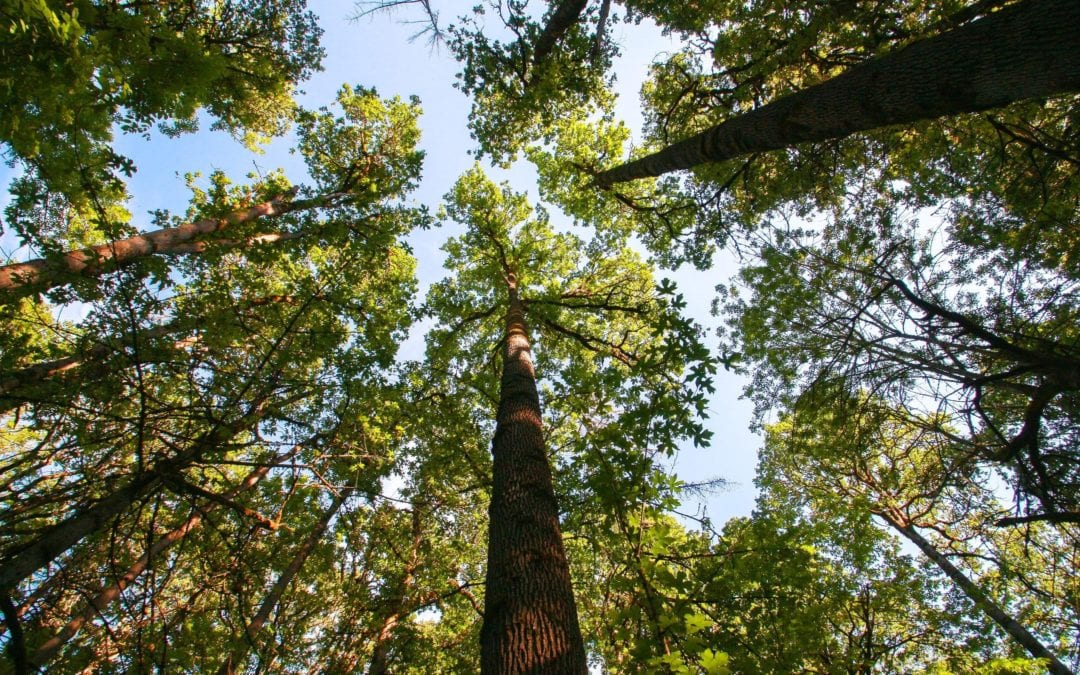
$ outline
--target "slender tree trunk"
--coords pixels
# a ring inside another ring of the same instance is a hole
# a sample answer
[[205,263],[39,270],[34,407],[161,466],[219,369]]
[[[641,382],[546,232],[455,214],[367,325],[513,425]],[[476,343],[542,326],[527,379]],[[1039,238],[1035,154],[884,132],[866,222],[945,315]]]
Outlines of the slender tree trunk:
[[[38,647],[31,660],[34,666],[43,666],[89,621],[103,611],[150,566],[151,562],[199,527],[204,518],[221,504],[217,501],[209,501],[196,508],[196,513],[181,525],[155,541],[149,549],[133,563],[123,575],[113,583],[106,586],[88,602],[84,609],[78,613],[54,636]],[[266,464],[255,469],[238,484],[221,496],[230,500],[256,485],[275,466],[297,454],[303,446],[296,446],[272,459]]]
[[[95,345],[81,354],[37,363],[13,372],[0,380],[0,413],[18,405],[24,399],[10,394],[19,390],[39,384],[43,381],[81,367],[88,361],[100,359],[117,349],[117,344],[103,342]],[[140,332],[139,337],[144,340],[153,339],[181,331],[183,327],[180,323],[175,322],[152,327]],[[181,349],[195,343],[195,338],[181,338],[173,343],[174,348]]]
[[[306,200],[291,201],[292,193],[288,193],[247,209],[239,210],[217,219],[207,219],[142,234],[85,249],[67,252],[57,259],[42,258],[0,267],[0,304],[12,302],[19,297],[68,283],[74,275],[93,277],[152,254],[188,254],[201,252],[207,248],[209,242],[197,242],[195,238],[259,219],[279,216],[293,212],[318,208],[329,204],[340,195],[329,195]],[[288,233],[267,233],[240,240],[227,240],[224,244],[239,246],[292,239],[299,235]]]
[[499,408],[493,443],[493,481],[491,497],[485,608],[481,636],[481,673],[506,675],[520,673],[587,674],[586,660],[559,523],[551,473],[544,442],[539,401],[523,310],[513,275],[508,275],[509,304]]
[[859,131],[1003,106],[1012,102],[1080,90],[1080,3],[1075,0],[1026,0],[946,33],[919,41],[891,54],[869,60],[825,82],[784,97],[647,156],[596,174],[595,183],[602,188],[634,179],[657,176],[709,162],[719,162],[752,153],[774,150],[802,143],[843,137]]
[[597,23],[597,27],[593,45],[590,55],[591,65],[595,68],[600,68],[606,36],[607,24],[610,11],[611,0],[602,0]]
[[877,514],[899,533],[914,544],[952,580],[969,598],[978,608],[1028,651],[1033,657],[1046,660],[1048,671],[1056,675],[1072,675],[1073,671],[1068,668],[1051,652],[1024,626],[1018,622],[984,593],[982,589],[918,532],[914,526],[894,514],[885,512]]
[[415,574],[420,562],[420,550],[423,543],[423,536],[421,506],[420,502],[414,502],[412,506],[411,531],[412,540],[409,557],[405,563],[401,580],[393,590],[393,597],[387,599],[392,603],[382,621],[366,675],[389,675],[389,650],[392,634],[408,607],[408,596],[415,582]]
[[27,658],[24,635],[18,611],[7,592],[0,592],[0,610],[5,619],[5,623],[9,628],[9,636],[6,642],[5,649],[11,661],[14,675],[27,675],[32,672]]
[[[577,23],[588,4],[588,0],[562,0],[558,5],[539,35],[533,47],[532,66],[533,71],[543,68],[545,62],[551,54],[559,40]],[[529,78],[535,82],[534,75]]]
[[90,534],[99,530],[141,498],[163,485],[166,474],[180,471],[204,453],[219,447],[239,433],[257,422],[265,412],[264,401],[255,405],[242,417],[230,423],[220,425],[200,438],[183,453],[136,477],[127,484],[78,513],[55,525],[33,542],[14,553],[0,565],[0,592],[12,588],[38,570],[50,563]]
[[[163,325],[158,325],[142,329],[124,339],[98,343],[80,354],[37,363],[9,373],[0,380],[0,413],[6,412],[29,400],[21,390],[33,387],[45,381],[83,367],[88,362],[98,360],[119,349],[136,341],[146,341],[191,329],[199,323],[187,316],[185,321],[175,320]],[[256,298],[243,300],[237,305],[240,309],[268,305],[274,303],[295,303],[296,298],[286,295],[268,295]],[[172,342],[172,349],[179,350],[195,345],[199,337],[183,337]],[[195,242],[194,247],[207,242]]]
[[241,668],[251,647],[256,645],[261,630],[278,605],[284,593],[295,577],[300,571],[313,550],[324,535],[330,523],[354,489],[345,487],[336,495],[330,506],[324,513],[295,554],[289,565],[281,574],[265,597],[259,608],[246,629],[246,642],[234,649],[218,671],[219,675],[233,675],[237,668]]

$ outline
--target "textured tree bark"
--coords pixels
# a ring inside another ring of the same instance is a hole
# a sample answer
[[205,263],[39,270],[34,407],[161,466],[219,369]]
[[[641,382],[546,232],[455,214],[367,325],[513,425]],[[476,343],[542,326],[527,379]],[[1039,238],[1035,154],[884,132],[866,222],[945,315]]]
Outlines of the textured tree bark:
[[[247,222],[325,206],[340,195],[330,195],[307,200],[291,201],[291,192],[250,208],[236,211],[218,219],[207,219],[142,234],[81,250],[67,252],[58,259],[45,258],[10,264],[0,267],[0,303],[9,303],[20,297],[68,283],[73,275],[92,277],[153,254],[168,254],[181,255],[201,252],[207,248],[207,242],[196,242],[196,238]],[[295,238],[299,235],[289,233],[267,233],[240,240],[228,240],[224,245],[241,246],[271,243]]]
[[246,629],[246,643],[234,649],[218,671],[218,675],[231,675],[241,668],[250,648],[256,645],[259,634],[272,613],[277,607],[285,591],[300,571],[313,550],[325,533],[330,523],[354,489],[345,487],[335,497],[330,506],[324,513],[296,552],[286,569],[281,574],[263,600],[259,608]]
[[913,543],[953,581],[969,598],[977,607],[1022,646],[1034,657],[1047,660],[1047,670],[1055,675],[1072,675],[1073,671],[1068,668],[1052,653],[1024,626],[1018,622],[985,594],[980,587],[971,580],[931,543],[923,537],[913,525],[890,513],[878,513],[882,518],[899,533]]
[[544,442],[540,408],[523,309],[513,275],[508,275],[509,304],[499,406],[493,444],[493,470],[484,615],[481,633],[481,673],[504,675],[522,673],[587,674],[585,654],[560,527],[551,473]]
[[1003,106],[1016,101],[1080,90],[1080,4],[1075,0],[1026,0],[966,25],[861,64],[836,77],[736,117],[650,155],[596,174],[595,183],[605,189],[619,182],[657,176],[711,162],[719,162],[752,153],[770,151],[802,143],[838,138],[860,131]]
[[[79,612],[54,636],[39,646],[30,660],[31,664],[39,667],[45,665],[89,621],[103,611],[150,566],[151,562],[199,527],[205,517],[219,506],[217,502],[210,501],[197,508],[196,512],[182,524],[155,541],[152,546],[129,567],[126,572],[113,583],[106,586],[88,601],[87,605]],[[300,451],[301,446],[297,446],[271,459],[266,465],[258,467],[246,476],[244,480],[228,491],[223,496],[230,499],[255,486],[276,465],[289,459]]]

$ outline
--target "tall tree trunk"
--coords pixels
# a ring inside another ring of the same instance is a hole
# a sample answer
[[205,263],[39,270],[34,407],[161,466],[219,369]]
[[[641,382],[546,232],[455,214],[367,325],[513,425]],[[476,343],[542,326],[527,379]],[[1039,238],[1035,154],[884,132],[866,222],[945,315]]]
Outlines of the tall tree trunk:
[[243,664],[251,647],[256,646],[259,634],[267,621],[278,605],[285,591],[300,571],[313,550],[324,535],[331,521],[352,492],[354,488],[344,488],[335,497],[330,506],[324,513],[296,552],[287,568],[283,571],[263,600],[259,608],[246,628],[246,642],[234,649],[218,671],[219,675],[233,675]]
[[423,536],[421,503],[415,500],[412,506],[411,531],[412,538],[409,558],[405,562],[401,580],[392,590],[392,596],[387,598],[389,605],[382,621],[366,675],[389,675],[389,650],[392,633],[408,610],[409,600],[408,596],[415,582],[415,574],[419,564]]
[[596,174],[595,183],[602,188],[634,179],[656,176],[710,162],[719,162],[748,154],[789,147],[803,142],[822,141],[880,127],[1003,106],[1015,101],[1080,90],[1080,4],[1075,0],[1027,0],[948,32],[912,44],[900,50],[860,64],[830,80],[784,97],[647,156]]
[[52,562],[87,536],[99,530],[141,498],[163,485],[168,474],[181,471],[204,453],[218,448],[242,431],[256,423],[265,413],[265,400],[252,405],[246,414],[230,423],[221,424],[195,441],[192,446],[177,456],[165,461],[135,477],[126,485],[52,527],[33,542],[19,550],[5,560],[0,568],[0,592],[10,589],[38,570]]
[[[559,40],[577,23],[588,4],[588,0],[561,0],[548,20],[534,44],[531,68],[534,72],[543,68],[545,62],[551,54]],[[535,82],[535,75],[530,75],[530,81]]]
[[545,448],[539,400],[522,305],[512,273],[507,277],[509,301],[503,369],[496,428],[493,443],[493,479],[491,501],[484,615],[481,633],[481,673],[506,675],[520,673],[587,674],[585,654],[559,523],[550,467]]
[[879,516],[899,533],[914,544],[958,586],[978,608],[1021,645],[1035,658],[1047,660],[1047,670],[1055,675],[1072,675],[1073,671],[1068,668],[1052,653],[1024,626],[1017,621],[984,593],[982,589],[970,579],[916,529],[911,523],[897,514],[888,512],[880,512]]
[[[187,254],[203,252],[208,243],[195,241],[197,237],[214,233],[230,227],[264,218],[275,217],[293,212],[318,208],[328,205],[341,195],[333,194],[305,200],[291,201],[293,193],[287,193],[247,209],[235,211],[221,218],[205,219],[171,228],[166,228],[84,249],[66,252],[58,258],[42,258],[0,267],[0,304],[12,302],[19,297],[68,283],[74,275],[93,277],[153,254]],[[291,233],[267,233],[240,240],[224,241],[225,245],[241,246],[292,239],[299,235]]]
[[[84,609],[76,614],[57,634],[38,647],[30,662],[36,666],[43,666],[89,621],[102,612],[149,567],[152,562],[200,526],[204,518],[221,504],[217,501],[209,501],[197,507],[195,514],[182,524],[155,541],[146,552],[135,561],[119,579],[105,587],[89,600]],[[273,458],[266,464],[255,469],[238,484],[221,496],[230,500],[256,485],[275,466],[289,459],[301,450],[303,446],[297,446]]]

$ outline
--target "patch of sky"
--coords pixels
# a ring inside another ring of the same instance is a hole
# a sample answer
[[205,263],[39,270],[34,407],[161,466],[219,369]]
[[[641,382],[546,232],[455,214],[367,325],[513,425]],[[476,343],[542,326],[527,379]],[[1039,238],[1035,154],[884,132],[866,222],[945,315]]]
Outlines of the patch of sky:
[[[326,55],[322,70],[302,85],[301,105],[312,108],[331,104],[342,85],[357,84],[375,88],[381,96],[419,97],[423,108],[421,146],[425,153],[423,180],[409,200],[435,211],[447,189],[475,162],[467,126],[470,101],[453,86],[459,67],[445,48],[430,48],[421,41],[409,42],[418,29],[409,16],[381,13],[355,20],[356,8],[350,3],[327,0],[313,0],[308,5],[320,18]],[[190,195],[183,176],[197,172],[207,177],[216,169],[240,181],[249,173],[266,174],[280,167],[295,184],[306,180],[302,159],[289,151],[296,139],[291,133],[252,153],[225,132],[211,130],[211,120],[202,118],[197,132],[169,138],[154,128],[143,134],[124,134],[116,129],[116,151],[133,159],[137,168],[129,183],[133,224],[143,230],[152,229],[152,213],[164,209],[176,215],[185,212]],[[708,428],[714,432],[712,448],[682,448],[671,467],[689,483],[722,476],[730,486],[724,492],[688,495],[682,510],[720,522],[734,515],[747,515],[754,504],[752,478],[760,439],[747,430],[752,407],[740,398],[743,379],[723,370],[716,377],[717,392],[710,401]],[[673,51],[677,43],[646,20],[639,25],[613,23],[613,37],[624,46],[615,64],[618,118],[625,120],[640,143],[643,121],[638,93],[657,54]],[[728,280],[736,267],[734,257],[722,252],[713,268],[704,272],[685,268],[659,275],[672,277],[686,298],[690,314],[712,334],[716,325],[708,310],[715,286]],[[407,240],[417,260],[421,293],[443,276],[443,242],[461,230],[456,224],[440,223],[434,228],[413,232]],[[534,167],[522,159],[506,169],[484,166],[493,180],[506,181],[517,191],[526,191],[533,202],[539,204]],[[422,357],[423,337],[431,323],[420,321],[402,347],[399,358],[416,359]],[[9,231],[0,238],[0,254],[11,260],[25,259],[32,253],[20,247]],[[86,307],[59,308],[70,321],[85,316]],[[571,222],[559,210],[547,204],[554,224]],[[0,166],[0,181],[10,182],[19,169]],[[0,207],[7,205],[7,194],[0,196]],[[385,488],[396,491],[392,480]]]

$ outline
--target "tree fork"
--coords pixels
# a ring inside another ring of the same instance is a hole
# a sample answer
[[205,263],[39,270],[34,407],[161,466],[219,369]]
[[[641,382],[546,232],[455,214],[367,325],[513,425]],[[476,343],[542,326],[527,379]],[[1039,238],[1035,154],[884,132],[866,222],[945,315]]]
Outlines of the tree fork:
[[619,182],[657,176],[711,162],[720,162],[747,154],[775,150],[802,143],[829,140],[872,129],[999,107],[1021,100],[1049,96],[1080,90],[1080,4],[1074,0],[1026,0],[953,30],[914,43],[895,52],[862,63],[833,78],[736,117],[647,156],[595,174],[595,184],[604,190]]
[[508,273],[507,280],[509,302],[499,403],[493,445],[493,479],[491,496],[485,606],[481,635],[481,672],[488,674],[545,673],[565,675],[587,673],[586,659],[559,522],[551,472],[545,448],[540,407],[524,313],[514,274]]

